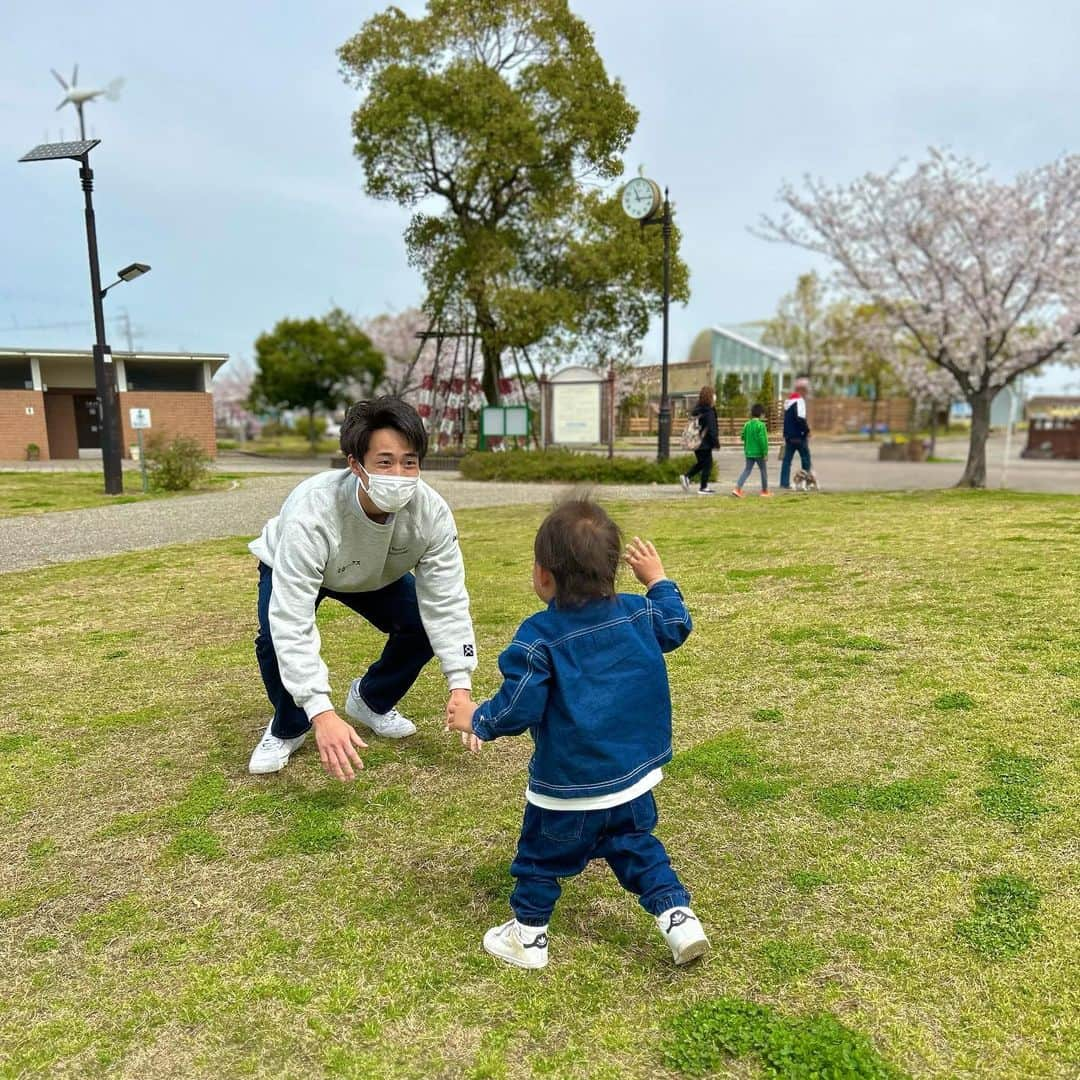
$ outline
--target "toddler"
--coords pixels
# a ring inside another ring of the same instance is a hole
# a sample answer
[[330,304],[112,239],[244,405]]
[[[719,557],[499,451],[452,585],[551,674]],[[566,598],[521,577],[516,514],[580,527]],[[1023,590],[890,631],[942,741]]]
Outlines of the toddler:
[[548,962],[548,922],[561,891],[560,880],[579,874],[594,857],[606,860],[621,883],[654,919],[679,966],[705,953],[709,943],[690,906],[690,895],[671,866],[667,852],[655,834],[657,808],[652,789],[662,778],[661,767],[672,758],[671,702],[664,654],[680,646],[691,632],[691,619],[676,583],[667,578],[653,543],[634,538],[624,556],[647,595],[616,594],[615,581],[623,544],[617,526],[600,506],[588,499],[572,499],[557,507],[543,522],[534,541],[533,588],[548,607],[524,620],[498,661],[504,682],[495,696],[479,705],[472,701],[452,704],[447,728],[473,734],[485,741],[529,731],[535,746],[529,769],[524,818],[511,871],[516,883],[510,899],[515,918],[486,932],[482,943],[489,954],[522,968],[543,968]]

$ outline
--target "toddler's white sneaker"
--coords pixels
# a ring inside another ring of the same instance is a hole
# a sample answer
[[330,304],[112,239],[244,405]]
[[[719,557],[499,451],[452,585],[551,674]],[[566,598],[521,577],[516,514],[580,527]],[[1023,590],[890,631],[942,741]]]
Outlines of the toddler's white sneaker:
[[689,907],[677,906],[667,910],[656,917],[657,924],[672,953],[676,965],[683,965],[703,955],[709,949],[709,943],[699,921]]
[[525,926],[512,919],[502,925],[491,928],[484,934],[483,947],[488,953],[514,966],[529,969],[539,969],[545,967],[548,961],[548,942],[547,927],[533,927]]

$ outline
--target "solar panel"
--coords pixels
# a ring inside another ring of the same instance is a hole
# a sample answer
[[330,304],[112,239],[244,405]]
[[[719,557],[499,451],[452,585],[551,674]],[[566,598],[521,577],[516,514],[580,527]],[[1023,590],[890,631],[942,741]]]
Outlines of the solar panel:
[[25,162],[71,158],[77,160],[101,142],[97,139],[92,139],[39,145],[20,158],[19,162]]

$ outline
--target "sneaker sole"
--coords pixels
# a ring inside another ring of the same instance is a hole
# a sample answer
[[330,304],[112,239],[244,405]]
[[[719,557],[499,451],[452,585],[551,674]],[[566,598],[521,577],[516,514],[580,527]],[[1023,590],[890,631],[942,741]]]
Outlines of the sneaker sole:
[[252,765],[249,761],[249,774],[254,775],[267,775],[276,773],[282,771],[287,764],[289,759],[286,759],[286,761],[274,767],[259,767]]
[[542,964],[529,964],[491,949],[485,942],[483,946],[486,953],[491,956],[507,964],[523,970],[541,970],[547,966],[547,960]]
[[683,966],[699,958],[707,952],[709,948],[709,944],[707,938],[702,938],[698,940],[690,942],[675,956],[675,962],[677,966]]

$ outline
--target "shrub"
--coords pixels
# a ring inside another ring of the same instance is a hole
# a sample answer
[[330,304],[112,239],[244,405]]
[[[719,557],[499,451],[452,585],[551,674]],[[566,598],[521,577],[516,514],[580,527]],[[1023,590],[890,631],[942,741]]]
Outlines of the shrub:
[[151,438],[147,444],[145,453],[150,472],[150,483],[156,489],[172,491],[187,490],[206,476],[209,457],[198,440],[183,435],[175,437],[168,443],[163,436],[158,435]]
[[295,432],[310,442],[314,443],[324,436],[327,430],[328,423],[325,417],[317,416],[313,419],[303,415],[295,421]]
[[291,434],[291,430],[285,425],[278,420],[274,419],[266,422],[261,426],[260,436],[262,439],[269,440],[279,438],[286,435]]
[[680,455],[662,463],[646,458],[615,457],[611,459],[598,455],[560,449],[541,451],[510,451],[503,453],[471,453],[462,460],[460,470],[466,479],[525,482],[532,481],[608,484],[672,484],[695,463],[692,456]]

